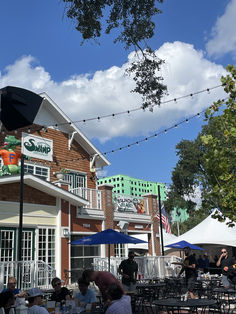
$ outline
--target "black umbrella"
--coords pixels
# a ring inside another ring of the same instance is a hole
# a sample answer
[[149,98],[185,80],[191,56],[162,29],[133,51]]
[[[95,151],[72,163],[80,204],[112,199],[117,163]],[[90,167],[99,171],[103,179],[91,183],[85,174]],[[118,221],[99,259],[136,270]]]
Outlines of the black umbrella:
[[16,129],[27,126],[32,124],[37,114],[43,99],[42,97],[36,94],[31,91],[21,88],[10,86],[0,89],[0,119],[8,131],[16,130]]

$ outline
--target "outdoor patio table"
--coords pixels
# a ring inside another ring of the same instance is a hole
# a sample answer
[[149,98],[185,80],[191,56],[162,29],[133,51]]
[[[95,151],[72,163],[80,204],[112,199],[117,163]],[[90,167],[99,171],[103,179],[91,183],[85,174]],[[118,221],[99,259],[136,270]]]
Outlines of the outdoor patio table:
[[236,313],[236,290],[232,289],[226,289],[222,287],[220,287],[218,288],[213,289],[212,293],[218,301],[219,302],[221,303],[224,310],[224,313],[231,313],[233,309]]
[[139,292],[141,294],[144,296],[148,296],[152,298],[158,299],[163,288],[165,288],[166,284],[164,283],[150,283],[146,284],[138,284],[137,283],[136,288]]
[[160,288],[165,287],[165,283],[138,283],[136,286],[137,289],[148,288]]
[[217,300],[203,299],[189,299],[185,301],[183,301],[176,299],[170,298],[168,299],[163,299],[155,301],[153,303],[160,308],[165,309],[166,309],[167,313],[180,313],[184,309],[190,309],[192,314],[193,313],[205,313],[205,312],[209,306],[212,306],[217,304]]

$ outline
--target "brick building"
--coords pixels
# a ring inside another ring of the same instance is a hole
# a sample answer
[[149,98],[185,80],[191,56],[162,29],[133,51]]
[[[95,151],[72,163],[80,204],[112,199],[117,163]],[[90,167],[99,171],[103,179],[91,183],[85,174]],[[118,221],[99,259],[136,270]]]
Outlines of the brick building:
[[[30,127],[12,132],[7,132],[3,127],[0,134],[0,148],[2,148],[6,134],[13,135],[18,139],[22,139],[22,132],[26,133],[42,140],[50,139],[53,144],[53,160],[49,161],[36,158],[25,160],[23,229],[22,238],[22,254],[23,260],[41,260],[55,268],[58,276],[63,278],[65,269],[72,271],[72,279],[78,277],[78,273],[87,267],[91,267],[94,257],[105,257],[107,254],[105,246],[69,246],[69,242],[84,236],[110,228],[120,231],[124,231],[131,235],[144,236],[149,242],[147,249],[151,255],[159,255],[160,250],[158,240],[156,236],[158,232],[158,222],[155,218],[157,207],[157,201],[156,196],[149,194],[145,195],[141,201],[133,200],[118,200],[118,203],[114,204],[112,193],[113,186],[109,184],[102,184],[97,187],[96,180],[96,170],[109,165],[108,161],[81,132],[46,94],[41,94],[44,100],[34,122]],[[17,259],[17,246],[19,214],[20,175],[0,176],[0,262],[8,262]],[[111,248],[111,255],[122,256],[127,254],[127,246],[117,245]],[[58,179],[57,175],[62,172],[63,167],[63,179]],[[124,210],[124,203],[127,209],[127,201],[131,210]],[[0,158],[0,168],[3,163]]]

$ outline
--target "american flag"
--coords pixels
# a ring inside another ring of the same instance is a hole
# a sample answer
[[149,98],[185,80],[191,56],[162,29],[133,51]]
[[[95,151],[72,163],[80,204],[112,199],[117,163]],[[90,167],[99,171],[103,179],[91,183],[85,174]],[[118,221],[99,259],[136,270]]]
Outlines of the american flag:
[[[171,229],[167,215],[166,211],[165,210],[164,206],[162,206],[161,210],[162,224],[164,225],[165,229],[166,232],[170,234],[171,233]],[[159,221],[160,219],[160,215],[158,210],[156,217]]]

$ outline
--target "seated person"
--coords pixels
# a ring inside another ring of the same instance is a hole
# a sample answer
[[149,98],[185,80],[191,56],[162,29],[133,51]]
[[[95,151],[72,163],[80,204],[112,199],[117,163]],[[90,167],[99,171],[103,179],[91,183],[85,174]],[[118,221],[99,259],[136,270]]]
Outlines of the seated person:
[[107,299],[107,293],[106,293],[109,286],[113,283],[115,283],[120,286],[122,291],[124,292],[123,288],[121,284],[117,278],[114,275],[107,271],[95,271],[91,269],[88,269],[84,271],[82,276],[84,280],[89,282],[94,281],[96,285],[97,285],[101,293],[103,300],[106,301]]
[[16,297],[26,297],[27,295],[27,293],[23,291],[20,291],[20,289],[16,288],[16,278],[14,277],[9,277],[8,279],[7,288],[2,291],[2,292],[6,292],[8,291],[12,292],[15,296]]
[[53,301],[60,302],[64,301],[69,300],[71,299],[70,292],[66,287],[61,287],[61,280],[59,278],[55,277],[56,278],[52,279],[52,283],[51,281],[52,286],[54,289],[55,290],[51,296],[51,300]]
[[14,304],[15,300],[15,294],[14,296],[13,292],[9,291],[5,291],[5,292],[0,293],[0,308],[3,308],[5,312],[5,314],[9,314],[11,308]]
[[96,296],[94,291],[88,288],[89,284],[89,282],[88,282],[82,278],[79,278],[78,280],[78,284],[80,292],[77,293],[75,297],[76,297],[76,301],[78,302],[78,306],[85,307],[86,307],[87,304],[91,304],[94,309],[96,305]]
[[46,314],[49,312],[43,307],[42,306],[42,298],[43,294],[39,288],[32,288],[28,293],[28,298],[29,306],[28,313],[31,314]]
[[108,314],[132,314],[131,301],[131,300],[130,296],[126,295],[124,295],[124,293],[120,286],[114,283],[110,285],[107,291],[108,299],[109,302],[108,303],[109,305],[105,313]]

